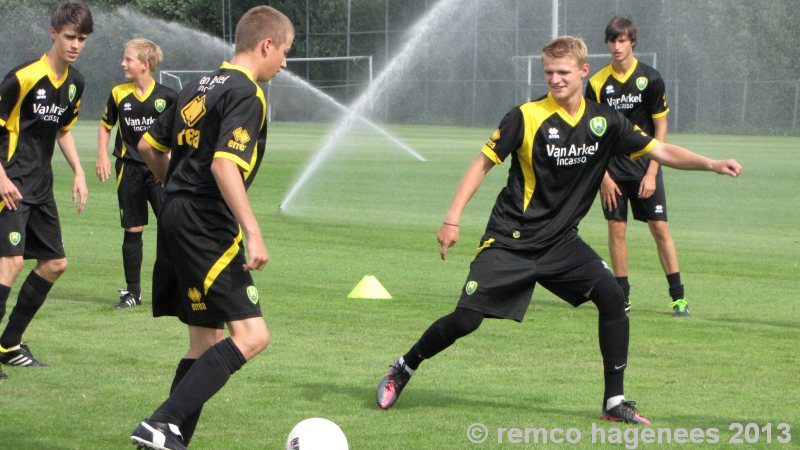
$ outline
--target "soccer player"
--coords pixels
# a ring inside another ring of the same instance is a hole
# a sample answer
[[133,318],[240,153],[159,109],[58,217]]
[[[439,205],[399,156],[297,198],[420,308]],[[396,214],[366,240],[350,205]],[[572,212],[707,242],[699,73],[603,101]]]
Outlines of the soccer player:
[[522,321],[537,282],[576,308],[587,300],[593,302],[599,311],[599,343],[604,369],[605,388],[602,406],[603,417],[607,420],[649,424],[637,411],[634,402],[626,400],[623,387],[624,371],[628,364],[629,324],[622,290],[598,254],[578,236],[577,226],[590,208],[611,158],[622,155],[635,159],[647,154],[669,167],[693,170],[706,170],[737,176],[742,168],[735,160],[714,161],[674,145],[659,142],[638,130],[621,114],[606,106],[583,99],[582,83],[589,71],[587,47],[582,40],[567,35],[549,42],[542,50],[542,61],[549,94],[511,109],[471,164],[460,182],[437,235],[442,259],[459,238],[459,222],[462,212],[490,169],[510,158],[508,181],[498,196],[454,312],[435,321],[405,355],[395,361],[377,387],[376,398],[379,408],[386,409],[392,406],[423,360],[431,358],[480,326],[484,318],[501,318]]
[[[183,89],[174,108],[160,118],[143,137],[139,147],[148,165],[159,180],[166,180],[166,198],[158,219],[157,252],[153,282],[153,316],[175,316],[189,327],[189,346],[186,355],[178,364],[168,399],[135,429],[131,437],[134,444],[155,449],[184,449],[191,439],[203,405],[227,382],[230,376],[268,346],[269,334],[260,309],[258,293],[249,270],[262,270],[268,260],[268,254],[246,193],[254,178],[264,157],[267,129],[265,96],[256,81],[269,81],[283,68],[294,38],[294,26],[284,14],[269,6],[257,6],[246,12],[237,24],[233,60]],[[225,338],[223,324],[228,326],[230,336]],[[171,145],[171,160],[167,155]]]
[[163,112],[175,102],[178,93],[156,82],[152,75],[163,59],[163,54],[159,46],[150,40],[138,38],[126,42],[121,65],[127,82],[112,88],[98,131],[98,159],[96,165],[96,175],[103,182],[110,177],[110,164],[107,152],[112,128],[117,124],[117,134],[114,147],[117,192],[121,225],[125,231],[122,245],[123,267],[127,285],[125,290],[120,290],[120,299],[113,307],[119,309],[141,305],[141,289],[140,280],[143,248],[142,237],[144,226],[148,224],[148,201],[157,218],[163,199],[163,188],[155,179],[136,148],[140,138]]
[[[613,272],[625,295],[626,311],[630,310],[626,232],[629,202],[634,220],[646,221],[656,244],[658,255],[667,280],[674,316],[685,317],[690,315],[681,280],[676,249],[667,221],[666,197],[660,163],[653,159],[645,156],[634,161],[624,157],[613,158],[603,179],[600,192],[604,215],[608,223],[608,242]],[[648,134],[665,143],[667,136],[667,116],[669,109],[667,104],[664,81],[655,69],[637,60],[633,54],[637,41],[637,29],[629,18],[614,16],[605,28],[605,42],[611,55],[611,63],[590,78],[586,88],[586,96],[590,99],[611,106]]]
[[[46,365],[34,358],[27,344],[21,341],[23,334],[46,298],[51,287],[67,268],[57,208],[53,192],[53,173],[51,163],[56,141],[74,173],[72,200],[78,204],[78,213],[83,213],[88,194],[84,171],[81,166],[71,128],[77,120],[84,87],[84,78],[71,64],[76,61],[93,29],[93,19],[89,8],[81,1],[64,1],[55,6],[51,14],[51,48],[40,58],[23,64],[10,71],[0,85],[0,217],[0,323],[4,315],[11,287],[24,267],[24,259],[37,259],[36,264],[21,286],[15,306],[9,315],[5,329],[0,336],[0,363],[29,367]],[[0,369],[0,378],[6,377]]]

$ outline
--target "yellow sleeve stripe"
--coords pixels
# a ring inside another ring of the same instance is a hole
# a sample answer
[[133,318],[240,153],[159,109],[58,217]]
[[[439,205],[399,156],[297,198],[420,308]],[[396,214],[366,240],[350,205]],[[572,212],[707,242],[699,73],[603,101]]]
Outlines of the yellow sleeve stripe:
[[70,123],[60,129],[63,131],[69,131],[77,121],[78,119],[78,117],[76,115]]
[[142,137],[150,146],[159,151],[163,153],[166,153],[170,151],[170,148],[161,144],[157,141],[147,132]]
[[233,162],[243,170],[241,171],[249,172],[251,168],[250,164],[241,158],[237,156],[227,152],[222,151],[218,151],[214,154],[214,158],[221,158],[229,160]]
[[503,162],[496,154],[492,149],[485,145],[484,145],[481,151],[481,152],[485,155],[496,164],[502,164]]
[[645,155],[651,151],[659,142],[658,140],[654,139],[652,139],[648,145],[643,148],[643,149],[633,153],[628,157],[632,160],[635,160],[644,155]]
[[659,118],[667,115],[670,111],[670,109],[669,108],[664,111],[660,113],[654,114],[653,113],[652,118]]
[[101,125],[105,127],[106,129],[110,131],[113,127],[113,125],[108,124],[106,121],[102,120],[101,121]]

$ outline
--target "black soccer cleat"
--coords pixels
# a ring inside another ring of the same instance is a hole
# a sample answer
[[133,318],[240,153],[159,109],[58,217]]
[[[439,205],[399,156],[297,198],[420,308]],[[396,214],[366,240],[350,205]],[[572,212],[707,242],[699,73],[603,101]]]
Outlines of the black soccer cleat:
[[166,450],[187,450],[183,438],[177,425],[147,420],[143,420],[133,432],[131,436],[131,442],[139,449]]
[[410,379],[413,372],[409,372],[405,363],[401,363],[399,358],[390,367],[383,378],[377,386],[376,395],[376,400],[379,407],[384,410],[390,408],[397,400],[402,391]]
[[650,421],[639,414],[635,406],[636,402],[632,401],[624,401],[612,408],[603,411],[602,418],[604,420],[627,423],[651,425]]
[[21,342],[19,346],[5,351],[0,350],[0,363],[16,366],[25,367],[42,367],[47,366],[47,364],[39,361],[34,358],[26,342]]
[[132,293],[128,291],[124,290],[119,290],[120,296],[119,302],[114,305],[114,309],[122,309],[131,308],[142,304],[141,296],[136,296]]
[[631,310],[631,304],[628,298],[624,302],[624,309],[625,313],[629,313]]

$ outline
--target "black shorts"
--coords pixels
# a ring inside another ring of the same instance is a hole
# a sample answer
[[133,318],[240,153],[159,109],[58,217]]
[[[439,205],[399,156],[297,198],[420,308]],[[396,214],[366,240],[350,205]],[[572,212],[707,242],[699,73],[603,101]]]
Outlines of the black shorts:
[[51,200],[42,204],[28,204],[24,202],[20,203],[17,210],[13,211],[4,206],[0,210],[0,256],[17,256],[21,255],[26,259],[50,260],[64,258],[65,254],[58,213],[55,201]]
[[153,277],[153,316],[176,316],[185,324],[215,328],[222,328],[226,322],[262,316],[257,291],[250,273],[242,268],[246,261],[240,228],[222,200],[210,200],[205,198],[171,195],[165,199],[158,222],[157,253]]
[[158,217],[164,198],[163,187],[159,185],[152,173],[145,164],[117,158],[115,165],[117,177],[117,193],[120,211],[121,227],[128,228],[148,225],[148,211],[147,207],[149,203],[156,217]]
[[613,274],[599,255],[576,235],[572,233],[548,249],[540,252],[521,251],[490,244],[486,245],[489,236],[484,236],[479,253],[471,264],[469,273],[457,306],[485,313],[488,317],[502,318],[522,321],[532,298],[534,288],[537,282],[562,299],[576,307],[588,300],[585,296],[604,278],[614,279]]
[[634,219],[642,222],[653,221],[667,221],[667,216],[666,197],[662,175],[659,173],[656,178],[656,187],[655,191],[651,197],[643,199],[638,197],[638,192],[640,184],[640,180],[629,180],[615,181],[623,194],[617,196],[617,208],[610,211],[604,207],[603,210],[606,220],[610,220],[627,221],[628,209],[628,201],[630,204]]

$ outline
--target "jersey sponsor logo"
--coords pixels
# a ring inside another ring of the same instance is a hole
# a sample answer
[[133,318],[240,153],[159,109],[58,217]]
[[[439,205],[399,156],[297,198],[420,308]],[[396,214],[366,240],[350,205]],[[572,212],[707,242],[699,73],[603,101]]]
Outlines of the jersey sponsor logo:
[[250,136],[244,128],[240,127],[232,132],[234,138],[228,141],[228,146],[233,149],[240,151],[245,151],[247,142],[251,141],[250,140]]
[[248,286],[246,290],[248,298],[253,304],[257,304],[259,299],[259,296],[257,288],[255,286],[251,285],[252,286]]
[[36,98],[37,100],[41,100],[46,98],[46,90],[42,88],[41,88],[36,91]]
[[635,105],[642,102],[642,94],[640,93],[636,95],[630,94],[624,94],[618,98],[607,98],[606,101],[608,105],[616,109],[616,110],[631,109],[635,107]]
[[614,86],[609,84],[605,87],[605,91],[606,95],[613,95],[615,92]]
[[560,138],[558,129],[554,127],[552,127],[548,129],[548,138],[551,139],[558,139]]
[[607,129],[607,122],[605,117],[600,116],[596,116],[589,121],[589,127],[592,133],[598,137],[602,137],[605,133]]
[[58,123],[62,114],[66,111],[67,107],[62,107],[54,103],[49,105],[45,105],[37,103],[33,103],[33,110],[34,114],[38,115],[40,120]]
[[143,132],[148,131],[150,127],[157,119],[146,115],[146,117],[135,118],[125,117],[124,120],[125,124],[131,129],[136,132]]
[[9,234],[9,242],[14,246],[15,246],[19,244],[21,240],[21,236],[19,232],[14,231]]
[[204,115],[206,113],[206,109],[205,105],[206,95],[201,95],[196,97],[186,104],[181,110],[181,116],[183,119],[185,124],[190,127],[194,126]]
[[193,287],[188,290],[187,296],[191,302],[191,307],[193,311],[202,311],[208,309],[204,302],[202,302],[202,294],[197,288]]
[[639,77],[635,80],[635,84],[637,88],[641,91],[642,91],[647,87],[648,83],[648,79],[645,77]]
[[588,158],[594,155],[597,151],[599,147],[599,142],[589,146],[585,143],[580,146],[573,144],[569,147],[560,147],[551,144],[547,144],[547,153],[548,157],[555,159],[557,166],[568,166],[581,164],[585,164],[588,160]]
[[181,109],[181,116],[187,127],[180,132],[177,137],[178,141],[178,145],[188,145],[196,149],[199,147],[200,131],[192,127],[206,114],[206,108],[205,106],[206,94],[194,98]]
[[230,77],[230,75],[223,76],[219,75],[213,77],[205,76],[200,79],[198,89],[199,92],[206,92],[212,89],[219,84],[224,84]]
[[465,286],[465,291],[467,295],[471,295],[477,290],[478,284],[476,281],[468,281]]
[[74,100],[77,90],[76,86],[74,84],[70,84],[69,88],[68,89],[68,97],[70,102],[72,102]]
[[162,99],[156,99],[154,103],[154,108],[155,106],[156,111],[160,113],[163,112],[166,107],[166,100]]

